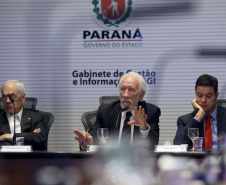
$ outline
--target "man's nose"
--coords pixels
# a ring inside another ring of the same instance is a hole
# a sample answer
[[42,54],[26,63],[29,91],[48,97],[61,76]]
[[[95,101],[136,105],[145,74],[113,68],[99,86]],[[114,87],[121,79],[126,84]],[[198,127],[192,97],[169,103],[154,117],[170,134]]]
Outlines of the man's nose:
[[8,96],[6,98],[6,102],[8,103],[12,103],[11,102]]
[[204,102],[206,101],[206,97],[202,97],[201,101]]
[[126,89],[123,94],[123,97],[127,97],[125,98],[129,97],[129,91]]

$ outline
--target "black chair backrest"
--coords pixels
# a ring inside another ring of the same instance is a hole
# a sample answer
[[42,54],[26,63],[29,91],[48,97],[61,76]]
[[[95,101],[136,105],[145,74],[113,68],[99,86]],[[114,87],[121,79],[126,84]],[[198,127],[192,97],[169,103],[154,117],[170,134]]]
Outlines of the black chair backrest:
[[4,105],[2,99],[2,97],[0,97],[0,111],[3,111],[4,109]]
[[23,102],[23,107],[32,111],[33,111],[37,108],[36,107],[38,101],[37,98],[33,97],[26,97],[24,104]]
[[[46,112],[37,110],[34,112],[37,112],[44,115],[44,120],[45,118],[44,122],[46,127],[47,133],[47,137],[49,135],[49,132],[52,125],[54,121],[54,115],[52,113],[48,112]],[[47,138],[47,142],[45,146],[45,147],[47,151],[48,142],[48,138]]]
[[85,129],[86,132],[87,130],[87,132],[92,128],[93,124],[96,120],[97,112],[97,110],[93,110],[95,111],[91,111],[83,113],[82,118],[81,116],[81,120]]
[[99,99],[100,105],[105,104],[109,104],[120,99],[120,97],[118,96],[101,96]]
[[217,99],[217,105],[224,107],[226,107],[226,99]]
[[[35,111],[36,107],[38,101],[37,98],[33,97],[26,97],[24,104],[23,102],[23,106],[26,110],[27,109],[31,111]],[[4,110],[4,105],[2,99],[2,97],[0,97],[0,107],[1,111]]]
[[[93,111],[86,112],[81,116],[81,120],[85,129],[86,132],[87,130],[87,132],[91,129],[93,125],[96,120],[97,112],[97,110],[93,110]],[[100,105],[105,104],[109,104],[120,99],[119,96],[101,96],[99,99]]]

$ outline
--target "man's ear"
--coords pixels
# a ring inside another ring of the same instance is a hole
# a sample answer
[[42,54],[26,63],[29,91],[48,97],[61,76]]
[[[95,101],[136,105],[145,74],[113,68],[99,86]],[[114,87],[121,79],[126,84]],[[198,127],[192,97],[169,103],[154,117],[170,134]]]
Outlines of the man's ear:
[[22,103],[24,103],[26,99],[26,94],[24,92],[21,97],[22,97]]
[[142,101],[145,94],[144,90],[143,92],[142,90],[139,97],[139,101]]
[[216,93],[216,98],[218,98],[219,94],[219,92]]

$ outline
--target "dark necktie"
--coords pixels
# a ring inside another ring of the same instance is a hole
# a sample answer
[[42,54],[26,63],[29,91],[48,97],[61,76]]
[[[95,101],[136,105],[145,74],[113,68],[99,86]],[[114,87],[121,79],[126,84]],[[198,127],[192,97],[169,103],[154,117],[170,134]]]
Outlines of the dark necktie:
[[125,117],[123,128],[121,138],[121,140],[124,144],[125,142],[129,143],[130,142],[131,134],[131,125],[128,125],[128,123],[130,120],[130,118],[132,114],[131,112],[127,112],[126,115],[126,119]]
[[206,116],[206,120],[205,131],[205,149],[212,149],[212,130],[210,121],[211,117],[211,115],[207,115],[209,116]]

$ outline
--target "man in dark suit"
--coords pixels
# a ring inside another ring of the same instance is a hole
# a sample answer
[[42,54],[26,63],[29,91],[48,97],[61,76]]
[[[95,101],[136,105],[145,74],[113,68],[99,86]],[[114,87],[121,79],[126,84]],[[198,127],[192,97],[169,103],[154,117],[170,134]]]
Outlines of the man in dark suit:
[[[128,125],[130,125],[129,129],[131,129],[130,135],[128,137],[131,145],[136,141],[140,139],[148,139],[149,145],[153,147],[153,146],[158,144],[159,138],[159,118],[161,113],[160,109],[156,106],[142,101],[146,91],[146,84],[142,76],[135,72],[131,72],[126,74],[121,78],[119,83],[120,93],[120,100],[110,104],[101,105],[98,110],[96,122],[94,123],[93,128],[88,132],[81,132],[75,128],[74,132],[77,136],[75,138],[80,144],[84,148],[88,145],[97,143],[97,128],[108,128],[109,136],[109,140],[115,139],[116,144],[120,143],[123,137],[124,132],[123,129],[124,121],[126,118],[126,113],[131,111],[132,115],[129,119]],[[122,112],[122,110],[128,106],[128,110]]]
[[[24,91],[24,84],[19,81],[12,80],[6,82],[2,85],[1,90],[4,107],[4,111],[0,113],[0,145],[14,145],[13,141],[17,140],[20,137],[24,137],[24,145],[32,145],[33,150],[42,150],[46,148],[47,132],[44,125],[44,116],[39,113],[30,111],[23,109],[22,104],[25,101],[26,95]],[[15,135],[14,132],[14,115],[15,117]],[[15,110],[13,109],[15,105]]]
[[[196,82],[195,90],[196,98],[192,101],[192,105],[194,109],[194,112],[178,117],[177,124],[178,128],[174,140],[174,145],[183,144],[188,144],[190,148],[193,142],[189,139],[188,134],[188,128],[199,128],[199,137],[204,137],[203,144],[205,149],[219,149],[219,139],[218,141],[219,136],[224,136],[226,129],[226,108],[219,106],[217,106],[216,102],[219,94],[218,89],[218,81],[215,77],[205,74],[199,77]],[[209,116],[209,122],[207,121]]]

